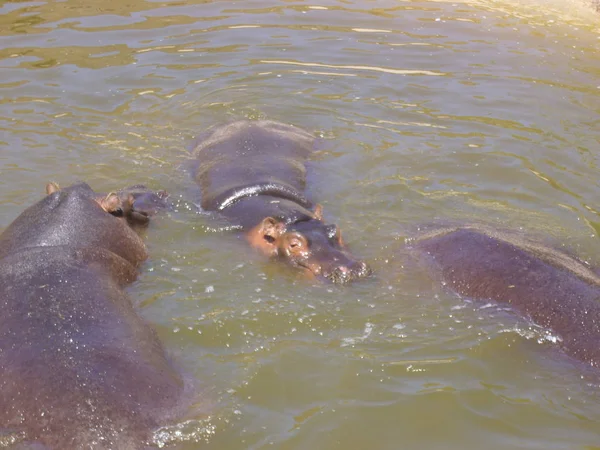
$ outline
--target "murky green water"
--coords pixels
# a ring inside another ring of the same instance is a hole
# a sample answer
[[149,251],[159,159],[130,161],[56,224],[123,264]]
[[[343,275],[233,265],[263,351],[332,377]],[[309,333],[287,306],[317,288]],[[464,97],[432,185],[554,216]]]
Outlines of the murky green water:
[[[144,316],[155,325],[175,360],[203,385],[211,417],[165,430],[161,439],[183,441],[182,448],[232,449],[600,449],[600,381],[543,342],[544,333],[495,306],[468,303],[443,290],[423,269],[407,263],[403,242],[420,224],[476,222],[507,229],[520,229],[600,265],[598,160],[600,153],[600,21],[590,11],[556,1],[546,8],[532,3],[338,0],[300,1],[66,1],[0,2],[0,229],[42,196],[47,179],[67,184],[82,178],[99,191],[136,183],[167,189],[181,201],[178,210],[157,219],[147,234],[151,258],[130,294]],[[215,222],[186,208],[198,195],[184,168],[192,136],[210,125],[244,117],[265,117],[299,125],[323,137],[325,145],[310,168],[310,195],[324,205],[326,218],[339,223],[350,246],[373,265],[378,277],[346,287],[316,285],[296,277],[293,271],[259,259],[231,234],[214,232]]]

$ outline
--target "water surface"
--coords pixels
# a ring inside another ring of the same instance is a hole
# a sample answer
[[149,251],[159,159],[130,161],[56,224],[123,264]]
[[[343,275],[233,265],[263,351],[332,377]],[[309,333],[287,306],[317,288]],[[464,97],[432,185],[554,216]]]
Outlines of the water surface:
[[[368,0],[270,1],[66,1],[4,1],[0,3],[0,229],[8,225],[24,208],[40,198],[49,179],[66,185],[82,178],[99,191],[139,183],[171,191],[179,208],[155,221],[147,234],[151,257],[130,294],[183,369],[202,382],[211,416],[165,429],[157,438],[160,443],[176,441],[185,449],[440,449],[600,449],[600,380],[552,348],[546,332],[493,305],[458,298],[407,259],[404,242],[426,224],[479,223],[524,233],[565,249],[599,266],[598,158],[600,146],[600,30],[596,16],[578,4],[490,1],[459,2]],[[339,224],[351,248],[371,263],[378,276],[348,287],[317,285],[253,254],[233,234],[218,230],[218,222],[193,210],[199,196],[185,169],[191,139],[209,125],[241,118],[269,118],[304,127],[323,139],[310,169],[310,196],[323,204],[326,218]]]

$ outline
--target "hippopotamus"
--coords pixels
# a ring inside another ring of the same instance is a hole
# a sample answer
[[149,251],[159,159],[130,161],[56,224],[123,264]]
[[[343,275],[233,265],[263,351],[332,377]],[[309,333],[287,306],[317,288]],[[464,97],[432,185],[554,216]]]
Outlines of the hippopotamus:
[[474,299],[489,300],[508,305],[516,311],[559,336],[559,346],[570,356],[596,367],[600,367],[600,278],[582,262],[562,252],[512,236],[466,227],[435,233],[431,236],[416,240],[414,248],[424,253],[450,288],[460,295]]
[[201,206],[204,210],[218,212],[231,223],[239,227],[250,245],[266,256],[278,258],[317,277],[341,283],[369,275],[370,271],[368,265],[352,256],[345,246],[338,226],[324,223],[321,206],[313,203],[305,197],[306,177],[306,162],[313,151],[315,139],[311,134],[297,127],[268,120],[254,121],[243,120],[210,129],[196,140],[194,151],[196,162],[194,177],[201,190]]
[[125,190],[107,194],[97,194],[84,182],[62,189],[54,184],[48,185],[46,197],[23,212],[0,236],[0,431],[8,442],[17,442],[18,448],[53,449],[138,449],[147,447],[153,430],[178,416],[185,403],[187,385],[167,357],[163,346],[152,328],[138,316],[123,288],[136,279],[139,265],[147,258],[145,245],[133,228],[147,224],[148,218],[165,197],[137,186],[130,192]]

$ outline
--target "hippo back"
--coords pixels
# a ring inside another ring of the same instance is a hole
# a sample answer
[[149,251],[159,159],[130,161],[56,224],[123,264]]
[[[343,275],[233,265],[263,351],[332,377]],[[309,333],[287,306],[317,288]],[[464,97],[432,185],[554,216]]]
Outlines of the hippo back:
[[415,247],[426,254],[433,262],[450,288],[461,295],[476,299],[490,300],[509,305],[538,324],[548,328],[559,334],[561,347],[569,354],[596,367],[600,365],[600,279],[579,261],[552,250],[511,239],[505,239],[473,229],[464,228],[416,241]]
[[129,227],[125,221],[106,213],[96,201],[89,201],[98,195],[85,183],[79,183],[46,196],[43,200],[26,209],[0,236],[0,258],[28,248],[36,247],[65,246],[72,248],[83,247],[98,249],[102,248],[123,258],[136,266],[147,257],[144,244],[140,237]]
[[0,301],[3,313],[0,319],[0,421],[0,427],[19,431],[26,439],[41,443],[51,449],[99,448],[142,449],[151,438],[149,432],[172,418],[180,410],[183,381],[167,360],[161,343],[153,330],[136,314],[130,301],[110,272],[129,274],[130,281],[136,274],[129,263],[104,250],[72,249],[65,247],[40,247],[25,250],[0,260]]
[[213,128],[198,140],[194,152],[198,160],[198,167],[194,177],[201,187],[202,207],[208,210],[218,209],[222,203],[243,190],[250,195],[255,195],[251,188],[258,186],[258,193],[277,194],[277,189],[283,193],[283,197],[293,199],[295,192],[303,204],[308,202],[301,195],[305,188],[306,169],[305,162],[313,150],[314,137],[302,129],[293,126],[271,121],[240,121]]
[[22,448],[67,449],[89,448],[134,450],[146,448],[156,428],[180,416],[189,403],[184,394],[185,384],[180,374],[173,368],[155,331],[137,315],[122,287],[136,279],[138,266],[146,257],[145,246],[118,209],[109,209],[102,200],[113,197],[96,194],[85,184],[78,184],[52,193],[20,215],[0,237],[0,402],[0,434],[22,441]]

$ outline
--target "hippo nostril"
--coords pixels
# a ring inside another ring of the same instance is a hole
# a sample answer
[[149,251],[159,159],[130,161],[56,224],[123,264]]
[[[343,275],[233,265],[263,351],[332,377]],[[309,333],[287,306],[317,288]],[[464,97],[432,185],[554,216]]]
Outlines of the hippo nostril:
[[330,268],[330,270],[322,272],[324,277],[335,283],[346,283],[361,278],[369,276],[371,272],[370,266],[363,262],[354,261],[347,265],[340,264]]
[[346,266],[338,266],[335,270],[338,274],[346,276],[347,275],[350,273],[350,269]]
[[349,280],[351,273],[351,269],[346,266],[337,266],[328,274],[328,278],[332,281],[338,283],[343,283]]
[[371,269],[370,268],[365,262],[361,262],[359,265],[359,270],[358,268],[359,273],[367,275],[371,273]]

